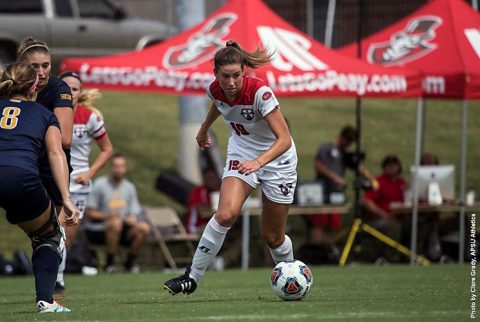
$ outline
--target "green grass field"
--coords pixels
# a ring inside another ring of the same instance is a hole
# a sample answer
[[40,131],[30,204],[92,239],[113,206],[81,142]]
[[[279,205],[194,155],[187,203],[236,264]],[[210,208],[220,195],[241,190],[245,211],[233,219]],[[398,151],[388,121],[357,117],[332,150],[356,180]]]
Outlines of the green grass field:
[[[124,153],[129,158],[130,170],[129,178],[136,184],[141,202],[148,205],[170,205],[182,213],[183,207],[155,190],[154,185],[157,177],[162,171],[177,170],[179,137],[178,97],[158,94],[119,92],[104,92],[104,98],[98,101],[98,107],[104,114],[107,127],[116,151]],[[374,175],[380,172],[380,162],[386,153],[397,153],[404,164],[404,176],[409,179],[409,167],[413,163],[415,127],[416,100],[364,100],[362,109],[363,123],[362,141],[363,148],[367,153],[366,165]],[[296,144],[299,157],[298,171],[299,179],[310,179],[314,177],[313,162],[318,145],[323,142],[333,140],[342,126],[346,124],[355,124],[354,99],[290,99],[280,98],[280,104],[284,115],[288,118]],[[425,150],[437,154],[443,164],[455,164],[457,172],[457,197],[459,192],[461,115],[461,101],[441,101],[427,100],[425,136]],[[480,104],[476,101],[469,104],[468,134],[467,187],[475,189],[480,197],[480,141]],[[15,249],[29,249],[28,240],[18,229],[7,224],[4,215],[0,209],[0,251],[8,255]],[[229,131],[221,120],[217,120],[213,128],[218,137],[222,150],[225,151]],[[352,215],[345,216],[344,222],[348,223]]]
[[41,315],[35,313],[33,285],[33,278],[2,278],[0,292],[1,321],[59,321],[64,320],[77,321],[272,321],[467,321],[470,316],[470,297],[469,270],[468,266],[450,265],[438,265],[426,267],[401,266],[312,267],[315,282],[306,300],[285,303],[274,295],[269,285],[270,269],[257,269],[246,272],[235,270],[207,273],[197,292],[189,296],[182,295],[172,296],[161,289],[162,282],[174,274],[157,273],[102,275],[90,277],[68,275],[66,297],[62,303],[72,309],[71,314]]

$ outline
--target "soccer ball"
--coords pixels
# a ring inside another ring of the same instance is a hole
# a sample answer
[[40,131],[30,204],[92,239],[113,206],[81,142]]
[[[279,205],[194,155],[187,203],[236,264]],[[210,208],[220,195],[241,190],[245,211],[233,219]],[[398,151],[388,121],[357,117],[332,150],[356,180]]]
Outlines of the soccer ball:
[[271,276],[271,285],[275,294],[284,300],[299,300],[304,298],[308,293],[313,283],[313,276],[307,265],[298,260],[291,260],[289,261],[284,261],[277,264],[273,270]]

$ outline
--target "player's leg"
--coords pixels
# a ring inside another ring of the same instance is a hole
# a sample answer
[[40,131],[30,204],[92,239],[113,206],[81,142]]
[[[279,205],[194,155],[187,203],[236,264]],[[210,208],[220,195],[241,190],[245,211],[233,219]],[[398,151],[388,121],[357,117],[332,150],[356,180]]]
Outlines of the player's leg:
[[[66,246],[63,251],[62,261],[59,267],[56,283],[55,282],[54,296],[55,300],[60,300],[64,298],[63,294],[65,290],[64,272],[66,268],[67,253],[67,249],[72,245],[74,239],[79,228],[79,225],[75,225],[71,226],[64,226],[65,233],[66,237]],[[82,193],[71,193],[71,198],[79,210],[80,212],[80,220],[82,220],[85,209],[86,201],[88,197],[88,194]],[[64,223],[65,217],[65,213],[63,207],[60,207],[61,211],[58,216],[60,224]]]
[[224,241],[226,234],[241,212],[241,208],[246,199],[253,190],[253,188],[243,180],[236,177],[228,177],[223,180],[220,193],[220,198],[217,212],[210,220],[206,226],[203,233],[193,259],[190,276],[198,283],[213,260],[218,253]]
[[217,212],[210,220],[206,226],[198,244],[198,246],[193,258],[191,268],[186,271],[185,275],[179,277],[165,282],[164,287],[171,292],[169,293],[176,294],[181,292],[186,293],[192,293],[196,288],[196,286],[215,257],[218,253],[223,244],[226,234],[241,212],[241,208],[246,199],[253,190],[253,186],[242,179],[234,176],[224,178],[221,188],[219,204]]
[[32,264],[35,280],[37,308],[39,312],[68,312],[71,311],[61,306],[54,301],[53,296],[54,286],[64,247],[64,237],[57,219],[55,208],[50,205],[41,215],[34,219],[26,222],[18,223],[19,227],[23,229],[31,239],[33,251],[32,256]]
[[12,224],[18,225],[30,238],[32,242],[32,263],[34,274],[36,290],[37,309],[41,312],[65,312],[69,311],[53,301],[53,290],[58,269],[61,258],[61,251],[64,246],[64,237],[60,227],[53,207],[38,176],[20,168],[8,167],[0,167],[0,206],[6,210],[7,220]]
[[293,259],[293,250],[292,243],[288,235],[285,234],[286,224],[289,208],[289,204],[283,204],[271,201],[263,193],[262,200],[261,233],[265,242],[269,248],[273,259],[276,264],[282,261]]
[[283,170],[275,171],[269,171],[265,170],[258,176],[262,183],[262,205],[261,228],[262,237],[269,248],[273,259],[275,263],[293,259],[293,249],[291,239],[285,233],[287,219],[289,207],[292,202],[297,178],[295,169],[288,171]]

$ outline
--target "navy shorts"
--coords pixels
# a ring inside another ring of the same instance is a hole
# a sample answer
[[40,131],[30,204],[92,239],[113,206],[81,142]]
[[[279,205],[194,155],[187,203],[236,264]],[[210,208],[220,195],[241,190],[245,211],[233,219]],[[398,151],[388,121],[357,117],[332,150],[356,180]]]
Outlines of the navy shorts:
[[38,175],[23,169],[15,167],[2,167],[0,169],[0,207],[6,210],[7,220],[12,224],[28,221],[36,218],[42,214],[47,209],[50,204],[50,199],[46,192]]

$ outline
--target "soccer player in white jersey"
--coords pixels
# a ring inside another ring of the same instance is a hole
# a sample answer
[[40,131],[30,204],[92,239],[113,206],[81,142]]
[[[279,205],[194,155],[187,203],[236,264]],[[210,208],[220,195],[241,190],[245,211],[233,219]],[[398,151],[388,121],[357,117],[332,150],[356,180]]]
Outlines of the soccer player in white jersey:
[[[82,86],[82,82],[78,74],[71,72],[65,72],[59,78],[63,80],[71,89],[74,112],[73,132],[71,148],[71,159],[70,163],[73,169],[70,178],[70,191],[72,200],[80,211],[80,219],[82,218],[85,210],[88,196],[92,187],[91,179],[109,160],[113,152],[112,144],[105,129],[103,118],[98,111],[93,105],[94,101],[99,95],[98,90],[83,90]],[[59,299],[63,298],[64,284],[64,273],[66,261],[66,248],[64,248],[64,254],[62,262],[60,266],[55,287],[55,298]],[[71,245],[78,229],[78,226],[66,226],[67,243],[67,248]],[[89,164],[89,157],[94,140],[101,151],[91,166]]]
[[172,294],[193,293],[208,267],[219,251],[229,230],[241,212],[241,207],[253,190],[260,184],[262,188],[262,205],[261,228],[262,237],[268,246],[275,263],[293,259],[292,241],[285,233],[286,223],[289,207],[292,202],[297,178],[296,170],[297,160],[296,150],[286,122],[279,108],[279,104],[273,92],[263,81],[245,75],[245,67],[256,68],[271,61],[273,55],[264,50],[257,49],[253,52],[244,51],[235,41],[228,41],[225,48],[220,49],[213,58],[215,79],[207,90],[207,95],[212,101],[210,109],[197,135],[196,139],[201,149],[209,148],[211,142],[208,131],[213,122],[221,115],[232,132],[228,143],[227,160],[222,181],[218,210],[206,226],[191,264],[186,270],[184,275],[167,281],[163,286]]

